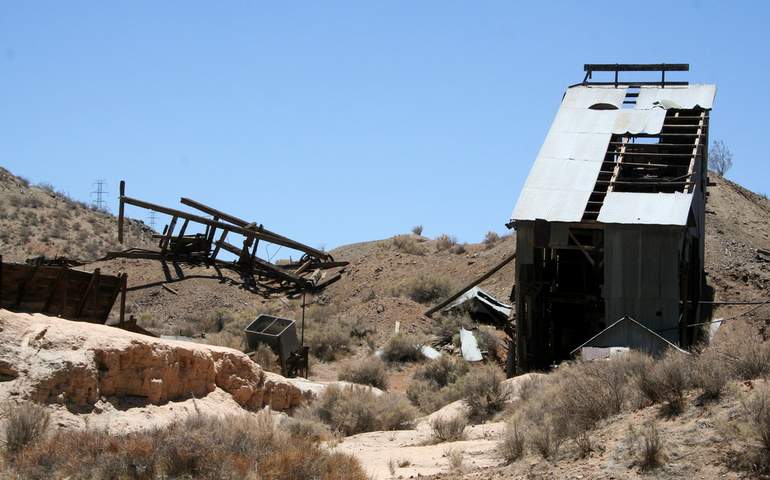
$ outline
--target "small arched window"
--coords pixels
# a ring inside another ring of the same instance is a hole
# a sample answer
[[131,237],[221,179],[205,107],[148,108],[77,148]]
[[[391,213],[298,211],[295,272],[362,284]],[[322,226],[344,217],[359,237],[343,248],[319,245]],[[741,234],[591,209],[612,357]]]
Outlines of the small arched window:
[[618,110],[618,107],[614,105],[607,103],[597,103],[590,106],[589,109],[594,110]]

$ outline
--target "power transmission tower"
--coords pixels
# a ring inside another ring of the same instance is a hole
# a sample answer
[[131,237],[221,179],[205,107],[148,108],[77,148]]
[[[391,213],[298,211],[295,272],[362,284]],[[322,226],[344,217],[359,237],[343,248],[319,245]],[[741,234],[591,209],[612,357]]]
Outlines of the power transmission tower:
[[105,198],[108,193],[105,189],[107,182],[103,179],[97,179],[93,184],[95,190],[91,192],[93,199],[92,203],[97,210],[108,211],[107,204]]
[[148,223],[151,229],[151,230],[155,231],[155,227],[157,219],[156,211],[150,210],[147,219],[148,217]]

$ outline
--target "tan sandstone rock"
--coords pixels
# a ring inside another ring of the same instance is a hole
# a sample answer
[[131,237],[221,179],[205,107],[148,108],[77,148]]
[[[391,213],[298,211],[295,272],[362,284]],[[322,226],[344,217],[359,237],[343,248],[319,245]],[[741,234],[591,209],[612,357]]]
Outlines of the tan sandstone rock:
[[205,396],[218,387],[232,396],[233,400],[244,408],[257,409],[268,405],[275,410],[288,410],[300,404],[303,398],[300,390],[278,375],[266,373],[243,353],[227,348],[153,338],[106,326],[70,321],[38,314],[23,314],[0,310],[0,401],[10,398],[27,398],[46,403],[58,402],[81,407],[93,406],[103,397],[145,397],[149,403],[158,404],[177,399]]

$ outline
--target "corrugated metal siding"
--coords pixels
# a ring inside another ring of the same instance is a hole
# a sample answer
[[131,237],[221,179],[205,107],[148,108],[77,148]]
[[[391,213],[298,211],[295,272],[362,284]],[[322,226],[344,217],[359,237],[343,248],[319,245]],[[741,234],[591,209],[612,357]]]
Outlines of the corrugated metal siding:
[[677,329],[679,320],[679,273],[678,268],[679,252],[684,232],[684,228],[662,226],[658,227],[610,224],[605,229],[605,255],[604,270],[605,280],[604,291],[606,318],[611,321],[626,316],[630,316],[673,343],[678,343],[679,333]]
[[603,223],[614,223],[660,225],[686,225],[693,198],[692,194],[679,192],[671,193],[646,193],[624,192],[611,192],[606,195],[597,220]]
[[704,109],[711,109],[712,107],[716,92],[716,85],[704,84],[691,84],[687,86],[668,86],[664,88],[656,87],[642,87],[637,100],[636,107],[641,109],[650,108],[657,104],[662,105],[666,109],[670,108],[691,109],[698,106]]

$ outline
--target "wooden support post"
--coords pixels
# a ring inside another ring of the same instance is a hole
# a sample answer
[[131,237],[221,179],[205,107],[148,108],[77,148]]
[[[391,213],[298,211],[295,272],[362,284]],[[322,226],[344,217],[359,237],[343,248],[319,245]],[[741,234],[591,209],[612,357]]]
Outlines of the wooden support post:
[[166,232],[165,233],[164,237],[161,241],[161,249],[164,253],[168,248],[171,236],[172,237],[178,217],[174,216],[171,221]]
[[83,310],[87,303],[92,291],[98,288],[99,279],[100,275],[100,269],[98,268],[94,270],[94,271],[90,280],[87,288],[83,294],[79,303],[77,309],[75,313],[75,318],[81,317]]
[[510,262],[516,257],[516,252],[504,258],[504,259],[487,272],[474,280],[434,307],[425,312],[426,317],[430,317],[435,312],[440,310],[450,303],[475,286],[487,279]]
[[118,242],[123,244],[123,240],[124,216],[124,203],[123,198],[125,194],[125,181],[121,179],[119,190],[120,194],[118,222]]
[[212,253],[210,258],[212,261],[215,260],[222,246],[225,242],[226,237],[229,232],[228,230],[223,230],[221,235],[219,239],[216,243],[215,247]]
[[125,319],[126,294],[127,288],[127,273],[123,273],[121,277],[120,307],[119,319],[119,323],[123,326]]
[[573,231],[568,231],[569,236],[575,243],[591,265],[592,267],[596,266],[595,262],[590,255],[587,250],[577,239],[572,232]]

